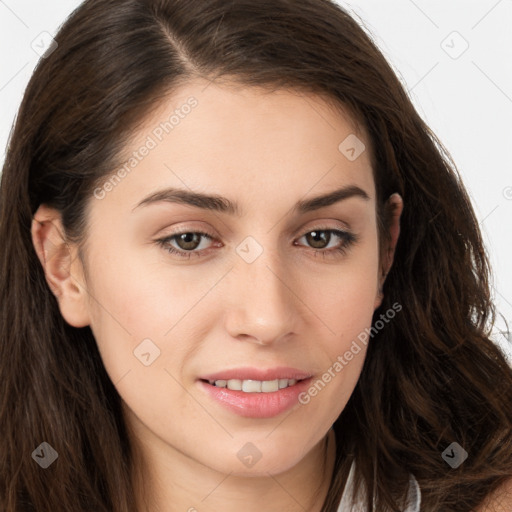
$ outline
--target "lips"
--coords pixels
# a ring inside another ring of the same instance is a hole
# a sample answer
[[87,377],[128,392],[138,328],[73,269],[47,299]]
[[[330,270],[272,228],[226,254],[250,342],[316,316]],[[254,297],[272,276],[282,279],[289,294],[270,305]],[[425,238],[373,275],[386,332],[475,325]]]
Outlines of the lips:
[[251,418],[270,418],[278,415],[293,407],[298,401],[298,395],[307,388],[311,380],[312,374],[293,368],[283,367],[268,369],[242,368],[227,370],[204,376],[199,379],[199,385],[210,399],[238,415]]

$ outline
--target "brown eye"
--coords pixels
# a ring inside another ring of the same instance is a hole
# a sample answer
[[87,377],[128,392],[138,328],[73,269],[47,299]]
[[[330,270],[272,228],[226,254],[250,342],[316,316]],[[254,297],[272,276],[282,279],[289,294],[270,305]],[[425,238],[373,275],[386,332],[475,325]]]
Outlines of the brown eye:
[[331,238],[331,232],[324,230],[326,231],[312,231],[305,235],[308,242],[312,247],[317,249],[321,249],[325,248],[328,244]]
[[175,240],[180,249],[187,251],[194,250],[198,247],[201,241],[202,235],[198,233],[191,232],[189,233],[183,233],[174,237]]
[[167,251],[172,254],[188,258],[192,256],[201,256],[203,252],[207,251],[210,247],[201,247],[202,250],[197,250],[203,240],[209,241],[214,240],[213,236],[207,233],[203,232],[189,231],[191,232],[184,232],[178,233],[156,241],[157,243]]
[[[310,247],[314,255],[320,255],[326,258],[329,257],[343,256],[348,249],[355,243],[358,241],[358,237],[352,233],[340,230],[329,228],[319,228],[304,234],[301,238],[304,238],[306,245]],[[339,241],[336,243],[336,238]],[[334,240],[334,246],[332,243]]]

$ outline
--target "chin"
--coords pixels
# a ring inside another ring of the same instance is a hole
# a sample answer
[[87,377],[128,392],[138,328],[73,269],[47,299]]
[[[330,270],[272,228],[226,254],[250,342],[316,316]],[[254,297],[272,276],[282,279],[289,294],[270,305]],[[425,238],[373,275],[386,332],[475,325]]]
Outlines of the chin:
[[283,473],[291,469],[301,461],[306,454],[304,451],[304,444],[298,443],[302,450],[292,449],[295,445],[285,440],[280,439],[281,449],[268,440],[263,440],[253,442],[248,441],[242,443],[241,448],[237,446],[235,450],[231,451],[231,455],[226,459],[224,455],[227,451],[211,458],[209,466],[214,469],[224,474],[230,474],[237,477],[268,477],[269,474],[276,475]]

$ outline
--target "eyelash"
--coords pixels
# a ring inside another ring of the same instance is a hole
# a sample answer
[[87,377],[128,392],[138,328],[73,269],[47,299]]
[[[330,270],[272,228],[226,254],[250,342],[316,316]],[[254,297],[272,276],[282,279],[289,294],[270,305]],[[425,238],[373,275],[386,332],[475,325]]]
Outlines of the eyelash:
[[[350,247],[358,242],[358,237],[352,233],[335,229],[327,228],[316,228],[303,234],[300,238],[313,232],[328,232],[335,235],[343,241],[342,245],[329,249],[312,249],[315,256],[319,254],[324,258],[341,256],[345,254]],[[168,252],[186,259],[190,259],[194,255],[198,257],[202,257],[202,251],[187,251],[179,250],[171,246],[169,242],[184,234],[194,234],[199,235],[215,241],[215,237],[209,233],[201,231],[181,231],[164,238],[156,241],[158,245]],[[332,241],[330,239],[328,243]]]

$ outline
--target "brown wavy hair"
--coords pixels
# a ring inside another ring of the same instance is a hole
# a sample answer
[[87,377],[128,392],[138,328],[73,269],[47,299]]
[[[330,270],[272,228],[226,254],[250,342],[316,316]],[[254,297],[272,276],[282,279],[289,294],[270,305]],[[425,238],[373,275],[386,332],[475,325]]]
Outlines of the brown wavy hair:
[[[373,320],[397,301],[404,309],[371,339],[359,383],[334,426],[338,455],[323,512],[336,511],[352,459],[356,461],[356,481],[375,497],[377,511],[397,510],[404,498],[409,473],[414,475],[422,490],[422,511],[470,511],[512,474],[512,369],[489,335],[496,316],[490,293],[490,268],[473,208],[450,155],[417,113],[399,80],[368,34],[345,10],[329,0],[86,0],[66,21],[56,34],[57,49],[40,60],[26,90],[9,141],[0,189],[0,376],[3,391],[0,401],[0,510],[5,511],[135,512],[132,482],[135,459],[121,411],[121,399],[104,368],[90,327],[74,328],[64,321],[32,244],[30,230],[34,214],[41,203],[59,209],[68,240],[83,243],[87,234],[86,206],[97,183],[121,164],[120,155],[134,129],[178,86],[198,77],[219,81],[230,80],[249,87],[288,88],[324,96],[334,105],[348,109],[369,134],[378,201],[380,236],[383,240],[387,221],[383,204],[392,192],[399,192],[406,200],[395,260],[384,286],[384,299]],[[45,440],[59,452],[58,463],[42,471],[30,455]],[[440,455],[455,440],[470,454],[465,462],[453,470]]]

